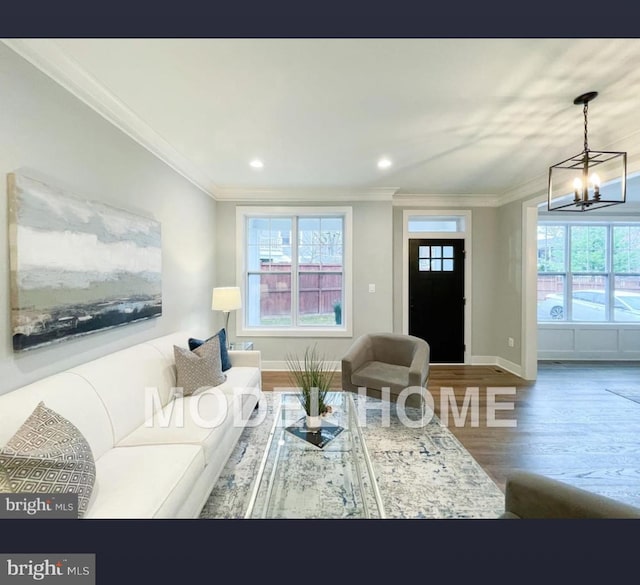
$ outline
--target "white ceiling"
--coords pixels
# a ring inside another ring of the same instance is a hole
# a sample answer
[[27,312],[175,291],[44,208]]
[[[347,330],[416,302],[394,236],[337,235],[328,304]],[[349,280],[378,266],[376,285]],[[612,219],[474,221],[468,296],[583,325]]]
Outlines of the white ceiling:
[[[631,159],[640,153],[640,39],[89,39],[12,39],[5,42],[218,199],[249,192],[343,192],[490,196],[505,199],[530,194],[545,187],[549,166],[583,150],[582,108],[572,103],[575,96],[594,89],[600,95],[589,107],[589,144],[595,150],[627,150]],[[382,155],[394,161],[391,169],[379,170],[375,164]],[[248,163],[256,156],[264,161],[264,169],[253,170]]]

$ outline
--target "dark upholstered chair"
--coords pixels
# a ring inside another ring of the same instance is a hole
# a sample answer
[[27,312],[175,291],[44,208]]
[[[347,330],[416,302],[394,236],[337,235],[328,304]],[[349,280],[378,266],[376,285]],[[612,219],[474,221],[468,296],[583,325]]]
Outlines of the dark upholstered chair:
[[[409,387],[421,387],[426,389],[429,371],[430,348],[427,342],[420,338],[408,335],[389,333],[373,333],[363,335],[356,340],[342,360],[342,388],[346,391],[357,392],[359,388],[366,388],[368,397],[384,398],[384,389],[388,389],[390,400],[396,400],[401,391]],[[405,405],[423,408],[424,404],[417,392],[407,395]]]
[[538,474],[524,471],[511,472],[507,479],[505,493],[505,511],[501,518],[538,519],[602,519],[640,518],[640,509],[609,498],[564,483]]

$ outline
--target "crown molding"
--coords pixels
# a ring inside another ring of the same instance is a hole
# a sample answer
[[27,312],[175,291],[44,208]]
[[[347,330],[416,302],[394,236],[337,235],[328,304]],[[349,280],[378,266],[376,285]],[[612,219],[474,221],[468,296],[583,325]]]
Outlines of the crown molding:
[[393,205],[398,207],[413,206],[417,205],[427,207],[462,207],[466,208],[473,207],[495,207],[500,205],[498,195],[452,194],[415,194],[403,193],[401,194],[396,194],[393,199]]
[[64,53],[53,40],[30,38],[26,39],[0,39],[6,45],[79,99],[205,193],[215,199],[216,187],[210,177],[197,168],[186,158],[179,153],[120,100]]
[[[548,176],[544,173],[500,195],[460,194],[422,194],[398,193],[398,188],[380,189],[307,189],[226,188],[217,186],[209,176],[180,153],[110,91],[90,75],[55,43],[55,39],[37,38],[8,38],[0,41],[56,82],[171,168],[209,196],[218,201],[259,202],[302,202],[391,201],[394,206],[459,207],[498,207],[520,200],[526,200],[546,193]],[[639,133],[635,132],[602,148],[618,151],[635,152]],[[627,164],[628,174],[640,171],[640,152],[628,156]]]
[[524,200],[543,195],[546,195],[548,187],[548,175],[540,175],[524,183],[519,186],[509,190],[498,197],[498,206],[502,206],[520,200]]
[[281,189],[259,188],[220,188],[215,191],[217,201],[250,202],[296,202],[300,203],[309,202],[316,203],[320,201],[333,202],[365,201],[376,202],[392,202],[396,189],[374,189],[366,190],[329,188],[325,189],[293,188]]

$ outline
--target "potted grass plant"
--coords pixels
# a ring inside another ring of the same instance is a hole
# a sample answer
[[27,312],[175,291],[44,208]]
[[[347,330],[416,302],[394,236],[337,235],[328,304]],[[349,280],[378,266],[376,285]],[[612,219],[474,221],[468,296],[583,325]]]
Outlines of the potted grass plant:
[[306,414],[306,425],[309,430],[317,430],[321,425],[321,417],[331,411],[331,407],[328,402],[328,396],[335,373],[329,362],[318,350],[316,345],[306,348],[304,355],[301,359],[292,354],[287,354],[286,361],[289,372],[290,380],[297,389],[300,402]]

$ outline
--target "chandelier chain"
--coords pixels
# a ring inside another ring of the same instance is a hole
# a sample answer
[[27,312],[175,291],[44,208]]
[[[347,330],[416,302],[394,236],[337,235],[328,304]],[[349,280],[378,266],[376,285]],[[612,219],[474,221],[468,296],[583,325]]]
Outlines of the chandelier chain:
[[584,119],[584,151],[587,152],[588,150],[587,128],[588,102],[585,102],[584,105],[583,109]]

